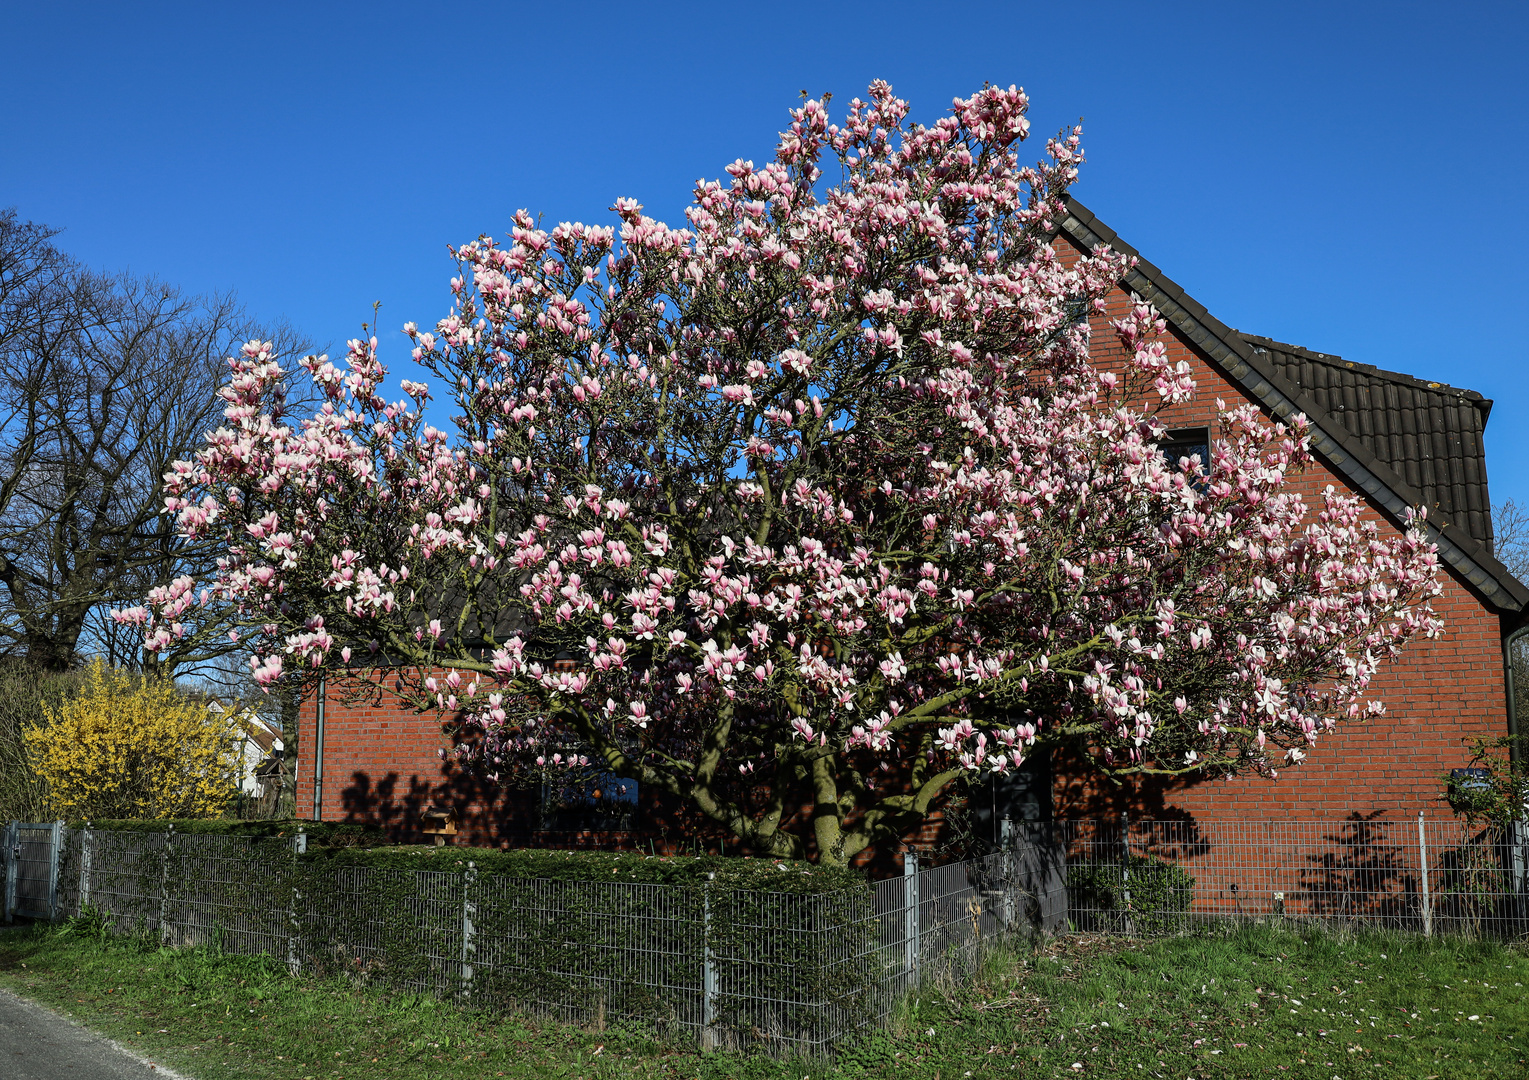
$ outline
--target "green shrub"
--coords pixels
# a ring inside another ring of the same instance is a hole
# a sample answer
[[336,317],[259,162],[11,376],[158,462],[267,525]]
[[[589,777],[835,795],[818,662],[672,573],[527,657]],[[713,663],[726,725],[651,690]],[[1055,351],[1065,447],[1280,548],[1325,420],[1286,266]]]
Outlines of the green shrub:
[[1068,867],[1067,882],[1071,914],[1079,929],[1152,936],[1176,932],[1186,928],[1193,899],[1194,877],[1177,865],[1147,856],[1131,856],[1122,864],[1081,864]]

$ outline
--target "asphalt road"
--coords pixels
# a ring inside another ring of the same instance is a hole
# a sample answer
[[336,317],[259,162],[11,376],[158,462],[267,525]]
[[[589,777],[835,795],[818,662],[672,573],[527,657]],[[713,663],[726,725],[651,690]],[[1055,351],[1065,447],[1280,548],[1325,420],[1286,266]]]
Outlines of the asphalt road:
[[135,1055],[102,1036],[90,1032],[64,1017],[0,988],[0,1076],[14,1080],[144,1080],[148,1077],[187,1080],[179,1074]]

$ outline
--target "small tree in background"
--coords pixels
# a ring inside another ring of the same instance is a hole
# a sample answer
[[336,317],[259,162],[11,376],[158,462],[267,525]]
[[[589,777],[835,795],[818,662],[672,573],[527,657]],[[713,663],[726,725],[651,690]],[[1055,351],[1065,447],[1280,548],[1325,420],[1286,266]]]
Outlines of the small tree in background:
[[1520,580],[1529,579],[1529,508],[1518,505],[1511,497],[1497,502],[1492,509],[1492,522],[1494,534],[1494,555]]
[[45,707],[45,723],[26,730],[23,737],[36,774],[45,783],[53,812],[75,819],[205,817],[220,815],[233,794],[237,769],[233,735],[226,718],[182,696],[171,681],[110,668],[97,658],[81,672],[78,692]]
[[250,342],[225,390],[227,420],[193,461],[177,462],[166,491],[187,537],[217,536],[228,552],[205,595],[185,576],[118,618],[144,627],[149,650],[172,650],[205,604],[234,604],[255,625],[255,678],[367,682],[462,719],[462,760],[501,782],[536,781],[549,770],[610,772],[679,797],[761,853],[837,862],[917,826],[954,782],[1017,768],[1037,746],[1074,746],[1110,776],[1268,774],[1295,764],[1336,724],[1381,711],[1366,692],[1377,667],[1418,634],[1435,635],[1436,553],[1418,528],[1384,536],[1356,498],[1328,488],[1309,506],[1288,482],[1311,462],[1304,418],[1273,424],[1250,406],[1225,414],[1209,460],[1163,461],[1159,411],[1193,394],[1188,365],[1168,360],[1157,315],[1142,305],[1117,322],[1098,356],[1092,326],[1129,263],[1103,247],[1067,265],[1050,245],[1082,155],[1076,130],[1051,141],[1041,164],[1022,167],[1013,148],[1029,131],[1023,92],[985,88],[929,127],[909,122],[907,105],[880,82],[835,125],[820,100],[796,108],[771,163],[734,162],[728,182],[698,183],[684,230],[648,218],[634,200],[618,199],[614,227],[564,223],[547,232],[521,211],[506,247],[484,237],[457,250],[456,310],[429,332],[405,325],[413,356],[452,395],[454,433],[425,422],[426,385],[404,380],[402,400],[385,400],[378,339],[351,341],[345,368],[311,356],[302,365],[329,400],[316,414],[293,418],[273,347]]

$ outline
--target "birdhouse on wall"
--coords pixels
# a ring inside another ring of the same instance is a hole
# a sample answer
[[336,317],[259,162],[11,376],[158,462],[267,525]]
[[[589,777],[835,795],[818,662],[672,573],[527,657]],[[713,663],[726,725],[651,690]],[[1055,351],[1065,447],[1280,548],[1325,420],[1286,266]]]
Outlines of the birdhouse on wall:
[[448,845],[448,838],[454,838],[457,832],[457,823],[454,811],[438,808],[429,808],[422,813],[422,830],[425,834],[434,836],[435,847]]

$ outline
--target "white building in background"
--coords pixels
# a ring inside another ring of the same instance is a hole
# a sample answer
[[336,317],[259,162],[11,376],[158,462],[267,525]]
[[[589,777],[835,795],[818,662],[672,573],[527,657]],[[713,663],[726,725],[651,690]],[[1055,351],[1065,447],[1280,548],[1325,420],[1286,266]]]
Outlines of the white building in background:
[[238,788],[241,793],[256,798],[271,794],[267,790],[274,777],[279,785],[282,757],[284,746],[280,733],[252,709],[227,706],[216,700],[208,702],[208,710],[228,718],[235,741],[238,760]]

